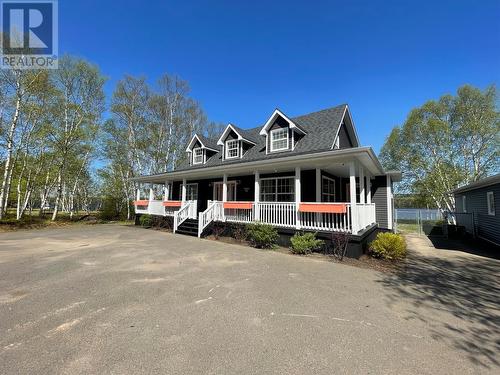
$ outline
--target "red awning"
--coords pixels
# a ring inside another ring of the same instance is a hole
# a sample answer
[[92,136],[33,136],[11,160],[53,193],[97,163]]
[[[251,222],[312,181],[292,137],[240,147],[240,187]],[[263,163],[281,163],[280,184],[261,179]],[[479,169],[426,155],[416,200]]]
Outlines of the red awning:
[[168,207],[180,207],[182,206],[182,202],[180,201],[164,201],[162,204],[163,206]]
[[136,200],[138,201],[134,201],[134,205],[137,206],[148,206],[149,204],[149,200]]
[[347,205],[342,203],[336,204],[331,204],[311,203],[300,203],[299,207],[299,211],[302,212],[326,213],[334,213],[345,214],[347,211]]
[[251,209],[253,204],[253,202],[224,202],[223,206],[224,206],[225,209]]

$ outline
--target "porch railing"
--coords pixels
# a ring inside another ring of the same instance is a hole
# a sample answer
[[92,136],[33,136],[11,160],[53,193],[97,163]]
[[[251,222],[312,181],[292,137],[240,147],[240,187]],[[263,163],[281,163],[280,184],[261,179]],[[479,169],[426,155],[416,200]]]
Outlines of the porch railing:
[[353,210],[351,203],[325,203],[321,202],[313,205],[319,205],[318,212],[300,212],[295,202],[252,202],[251,208],[238,209],[232,208],[223,208],[222,202],[218,202],[216,206],[220,211],[220,215],[214,215],[214,221],[222,221],[242,223],[260,222],[283,228],[298,229],[320,231],[335,231],[351,233],[356,233],[376,223],[375,212],[375,204],[356,204]]
[[257,209],[258,215],[256,220],[261,222],[287,228],[292,228],[296,227],[296,223],[297,211],[295,203],[281,202],[257,202]]
[[[336,213],[334,212],[300,212],[300,220],[301,228],[309,230],[326,231],[351,232],[352,228],[351,223],[351,205],[347,203],[340,204],[345,208],[345,212]],[[320,203],[323,205],[340,206],[338,203]]]
[[207,226],[213,221],[223,221],[223,217],[222,202],[213,201],[209,201],[207,209],[203,212],[199,214],[198,233],[198,237],[201,237],[201,235]]
[[175,212],[174,217],[174,224],[173,229],[174,233],[176,232],[178,228],[185,220],[189,219],[193,219],[197,217],[197,201],[195,200],[193,201],[189,201],[185,202],[179,210]]
[[352,221],[355,225],[353,232],[357,233],[358,232],[365,229],[370,226],[376,222],[376,217],[375,204],[373,203],[371,204],[356,204],[356,206]]

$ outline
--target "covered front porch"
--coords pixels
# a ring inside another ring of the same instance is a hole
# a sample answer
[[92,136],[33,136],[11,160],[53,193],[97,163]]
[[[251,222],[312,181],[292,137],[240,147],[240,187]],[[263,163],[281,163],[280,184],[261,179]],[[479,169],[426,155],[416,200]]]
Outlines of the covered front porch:
[[147,214],[174,217],[174,232],[188,219],[198,219],[198,236],[202,235],[212,222],[247,223],[260,222],[272,225],[278,228],[324,232],[344,232],[352,234],[359,234],[376,225],[376,212],[375,205],[372,201],[372,181],[374,176],[360,160],[340,161],[335,163],[326,160],[321,163],[302,163],[293,167],[285,165],[258,169],[251,171],[228,171],[217,177],[201,178],[190,178],[186,177],[181,180],[167,180],[162,183],[152,183],[137,190],[136,214]]

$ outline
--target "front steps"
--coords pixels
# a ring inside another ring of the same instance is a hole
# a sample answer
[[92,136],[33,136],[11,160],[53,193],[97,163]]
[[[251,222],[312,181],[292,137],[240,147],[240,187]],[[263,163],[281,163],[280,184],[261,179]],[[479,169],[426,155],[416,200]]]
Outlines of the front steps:
[[199,220],[197,219],[186,219],[178,228],[176,232],[176,233],[190,236],[194,236],[197,237],[198,235],[198,226]]

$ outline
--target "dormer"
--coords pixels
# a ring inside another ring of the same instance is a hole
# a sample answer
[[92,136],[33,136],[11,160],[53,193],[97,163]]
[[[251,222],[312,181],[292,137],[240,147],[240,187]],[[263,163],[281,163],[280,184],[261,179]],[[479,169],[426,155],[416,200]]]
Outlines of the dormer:
[[191,140],[186,150],[189,156],[189,165],[201,165],[205,164],[208,159],[216,153],[219,152],[213,142],[206,138],[195,134]]
[[256,141],[244,130],[239,128],[232,124],[228,124],[218,141],[216,145],[222,146],[222,154],[223,160],[230,160],[242,158],[248,150],[252,147],[256,145]]
[[276,109],[261,130],[259,134],[266,137],[266,154],[281,152],[293,151],[297,143],[307,132],[294,122],[278,109]]

